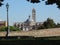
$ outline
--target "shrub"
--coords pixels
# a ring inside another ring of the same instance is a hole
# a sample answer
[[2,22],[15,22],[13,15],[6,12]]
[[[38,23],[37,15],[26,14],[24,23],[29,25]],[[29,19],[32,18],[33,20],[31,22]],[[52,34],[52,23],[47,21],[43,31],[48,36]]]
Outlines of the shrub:
[[[19,28],[13,26],[9,26],[9,30],[12,31],[19,31]],[[1,28],[0,26],[0,31],[7,31],[7,27],[3,26]]]
[[10,30],[13,31],[19,31],[19,28],[12,26],[10,26]]

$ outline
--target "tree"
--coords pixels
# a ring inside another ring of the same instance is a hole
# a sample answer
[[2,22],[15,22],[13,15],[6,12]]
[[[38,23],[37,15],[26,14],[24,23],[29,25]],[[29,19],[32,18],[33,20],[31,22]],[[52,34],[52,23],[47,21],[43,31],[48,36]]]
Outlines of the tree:
[[47,0],[46,3],[46,5],[50,5],[55,4],[58,6],[56,7],[60,9],[60,0]]
[[[55,21],[54,23],[53,19],[49,18],[47,18],[47,20],[42,23],[44,24],[37,26],[37,29],[46,29],[51,28],[55,28],[56,26]],[[60,26],[60,25],[59,24],[59,26]]]
[[5,0],[0,0],[1,1],[3,2]]
[[[48,1],[43,0],[41,1],[45,1],[46,6],[47,5],[51,5],[56,4],[58,6],[56,7],[60,9],[60,0],[46,0]],[[27,0],[28,2],[35,3],[40,3],[40,0]]]
[[0,1],[0,6],[2,6],[3,5]]
[[57,23],[56,27],[59,28],[60,28],[60,23]]
[[56,24],[54,23],[53,19],[48,18],[43,24],[45,28],[54,28]]
[[0,0],[0,7],[4,4],[2,2],[5,0]]
[[26,0],[29,2],[30,1],[32,3],[39,3],[41,1],[39,0]]

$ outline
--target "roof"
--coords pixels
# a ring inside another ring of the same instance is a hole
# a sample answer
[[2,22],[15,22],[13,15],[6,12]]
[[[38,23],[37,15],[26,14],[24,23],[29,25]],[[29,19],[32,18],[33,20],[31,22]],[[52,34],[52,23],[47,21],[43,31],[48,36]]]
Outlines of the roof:
[[0,21],[0,25],[2,23],[5,23],[5,21]]

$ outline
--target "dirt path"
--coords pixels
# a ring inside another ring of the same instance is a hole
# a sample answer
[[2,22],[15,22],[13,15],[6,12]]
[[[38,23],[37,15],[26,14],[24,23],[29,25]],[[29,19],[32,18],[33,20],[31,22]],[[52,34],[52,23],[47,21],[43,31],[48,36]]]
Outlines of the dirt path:
[[[48,36],[46,37],[51,36],[60,36],[60,28],[54,28],[52,29],[46,29],[38,30],[26,31],[19,31],[21,32],[17,31],[15,32],[11,32],[10,31],[9,36],[29,36],[40,37],[44,37]],[[6,34],[6,32],[0,32],[0,36],[5,36]]]

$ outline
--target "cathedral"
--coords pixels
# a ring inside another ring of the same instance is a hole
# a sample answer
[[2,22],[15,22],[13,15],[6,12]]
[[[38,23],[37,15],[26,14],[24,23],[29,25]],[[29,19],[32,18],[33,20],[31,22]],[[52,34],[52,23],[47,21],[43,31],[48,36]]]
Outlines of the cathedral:
[[36,22],[36,11],[33,7],[32,11],[32,15],[31,16],[29,15],[28,19],[26,21],[22,22],[17,22],[19,23],[15,22],[14,25],[15,26],[24,31],[28,31],[33,29],[34,31],[39,25],[43,25],[42,24],[41,22]]

